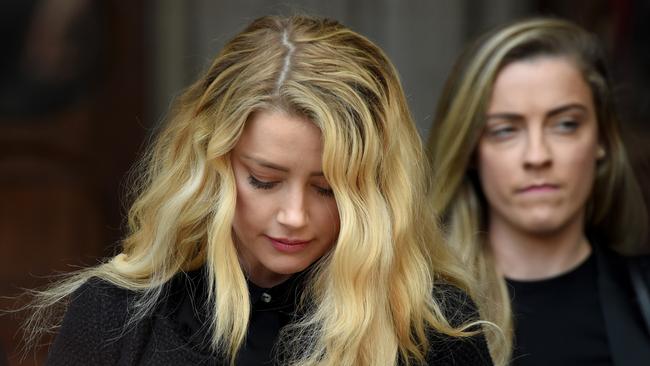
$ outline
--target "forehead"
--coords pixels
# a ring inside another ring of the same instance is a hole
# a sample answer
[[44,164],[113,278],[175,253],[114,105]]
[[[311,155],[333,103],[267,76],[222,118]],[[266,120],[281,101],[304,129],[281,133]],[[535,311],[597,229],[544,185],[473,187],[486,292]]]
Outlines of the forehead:
[[253,113],[248,120],[239,141],[235,147],[235,151],[243,152],[280,163],[288,163],[303,160],[310,163],[320,162],[322,151],[321,131],[314,123],[307,118],[276,110],[264,110]]
[[292,114],[279,110],[261,110],[252,113],[247,122],[243,132],[242,139],[250,139],[263,138],[267,140],[290,141],[296,141],[301,139],[320,140],[321,133],[319,128],[310,120],[303,116]]
[[548,106],[567,103],[581,103],[591,107],[593,102],[591,90],[578,66],[571,58],[564,56],[541,56],[535,58],[512,62],[503,67],[497,76],[493,88],[490,102],[490,109],[497,108],[509,108],[542,105]]

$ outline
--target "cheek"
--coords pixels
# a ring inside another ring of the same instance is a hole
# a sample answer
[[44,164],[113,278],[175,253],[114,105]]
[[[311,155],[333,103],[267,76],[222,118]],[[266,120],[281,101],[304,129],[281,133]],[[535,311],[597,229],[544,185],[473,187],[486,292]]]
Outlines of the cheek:
[[477,156],[478,172],[480,184],[488,200],[491,201],[499,192],[509,188],[508,177],[512,176],[515,172],[511,169],[507,159],[503,154],[497,154],[491,150],[480,149]]
[[233,226],[238,230],[246,232],[252,229],[252,227],[256,226],[264,222],[264,217],[269,214],[263,209],[269,207],[268,203],[263,202],[264,196],[259,194],[255,189],[251,187],[245,179],[236,179],[236,185],[237,195]]
[[576,189],[588,191],[595,179],[596,167],[597,163],[596,150],[593,146],[589,145],[581,149],[574,149],[565,153],[565,156],[570,157],[565,167],[567,175],[569,175],[576,184]]
[[332,200],[324,204],[318,205],[316,209],[317,215],[317,220],[318,230],[322,232],[329,240],[333,242],[337,237],[339,232],[340,224],[340,220],[336,202]]

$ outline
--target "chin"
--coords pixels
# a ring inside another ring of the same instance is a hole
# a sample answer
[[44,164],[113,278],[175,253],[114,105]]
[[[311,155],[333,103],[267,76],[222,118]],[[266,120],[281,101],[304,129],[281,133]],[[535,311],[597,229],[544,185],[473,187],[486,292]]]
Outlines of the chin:
[[523,230],[532,234],[541,236],[552,235],[560,231],[567,224],[562,220],[558,220],[557,216],[553,217],[537,217],[531,218],[522,222],[521,227]]
[[285,264],[277,266],[274,266],[272,269],[275,273],[283,275],[291,275],[302,271],[308,267],[308,265],[305,265],[301,263],[289,264]]

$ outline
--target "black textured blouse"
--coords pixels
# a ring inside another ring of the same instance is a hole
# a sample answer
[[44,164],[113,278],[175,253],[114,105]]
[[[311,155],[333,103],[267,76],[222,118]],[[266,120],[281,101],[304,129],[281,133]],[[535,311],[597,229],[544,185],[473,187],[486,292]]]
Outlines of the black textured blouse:
[[[132,292],[94,278],[90,280],[73,294],[61,328],[50,350],[46,364],[51,366],[62,365],[70,366],[81,365],[158,365],[226,365],[227,361],[210,351],[208,344],[210,336],[205,298],[204,271],[197,271],[178,274],[169,284],[166,295],[153,312],[135,324],[127,325],[131,306],[137,295]],[[294,319],[296,306],[305,275],[299,274],[278,286],[268,289],[260,288],[248,282],[252,308],[246,340],[237,357],[236,365],[272,365],[277,358],[274,347],[281,329]],[[492,365],[483,335],[462,339],[451,338],[432,331],[430,335],[431,349],[427,357],[428,365]],[[445,294],[447,316],[453,324],[460,324],[476,317],[476,307],[463,292],[453,286],[443,285],[435,291]]]

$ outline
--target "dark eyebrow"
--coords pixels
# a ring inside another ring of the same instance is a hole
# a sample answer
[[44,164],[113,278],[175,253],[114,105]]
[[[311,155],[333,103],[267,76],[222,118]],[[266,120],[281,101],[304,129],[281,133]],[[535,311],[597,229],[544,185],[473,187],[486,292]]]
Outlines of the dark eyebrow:
[[[249,156],[245,155],[241,155],[243,159],[251,161],[259,165],[259,166],[286,173],[290,171],[288,168],[275,164],[266,160],[262,158]],[[321,170],[317,172],[312,172],[309,176],[324,176],[324,174]]]
[[492,114],[487,114],[486,119],[495,119],[514,120],[522,120],[524,116],[514,113],[496,113]]
[[[570,110],[575,109],[585,112],[587,112],[587,109],[584,105],[576,103],[572,103],[570,104],[564,105],[553,109],[546,113],[546,117],[552,117]],[[523,119],[522,115],[515,113],[503,112],[505,113],[499,113],[489,114],[485,117],[488,119],[499,119],[510,120],[514,121]]]
[[575,109],[579,110],[583,112],[587,112],[587,108],[584,105],[576,103],[572,103],[566,105],[555,108],[550,111],[546,114],[549,117],[551,117],[565,112],[570,110]]

